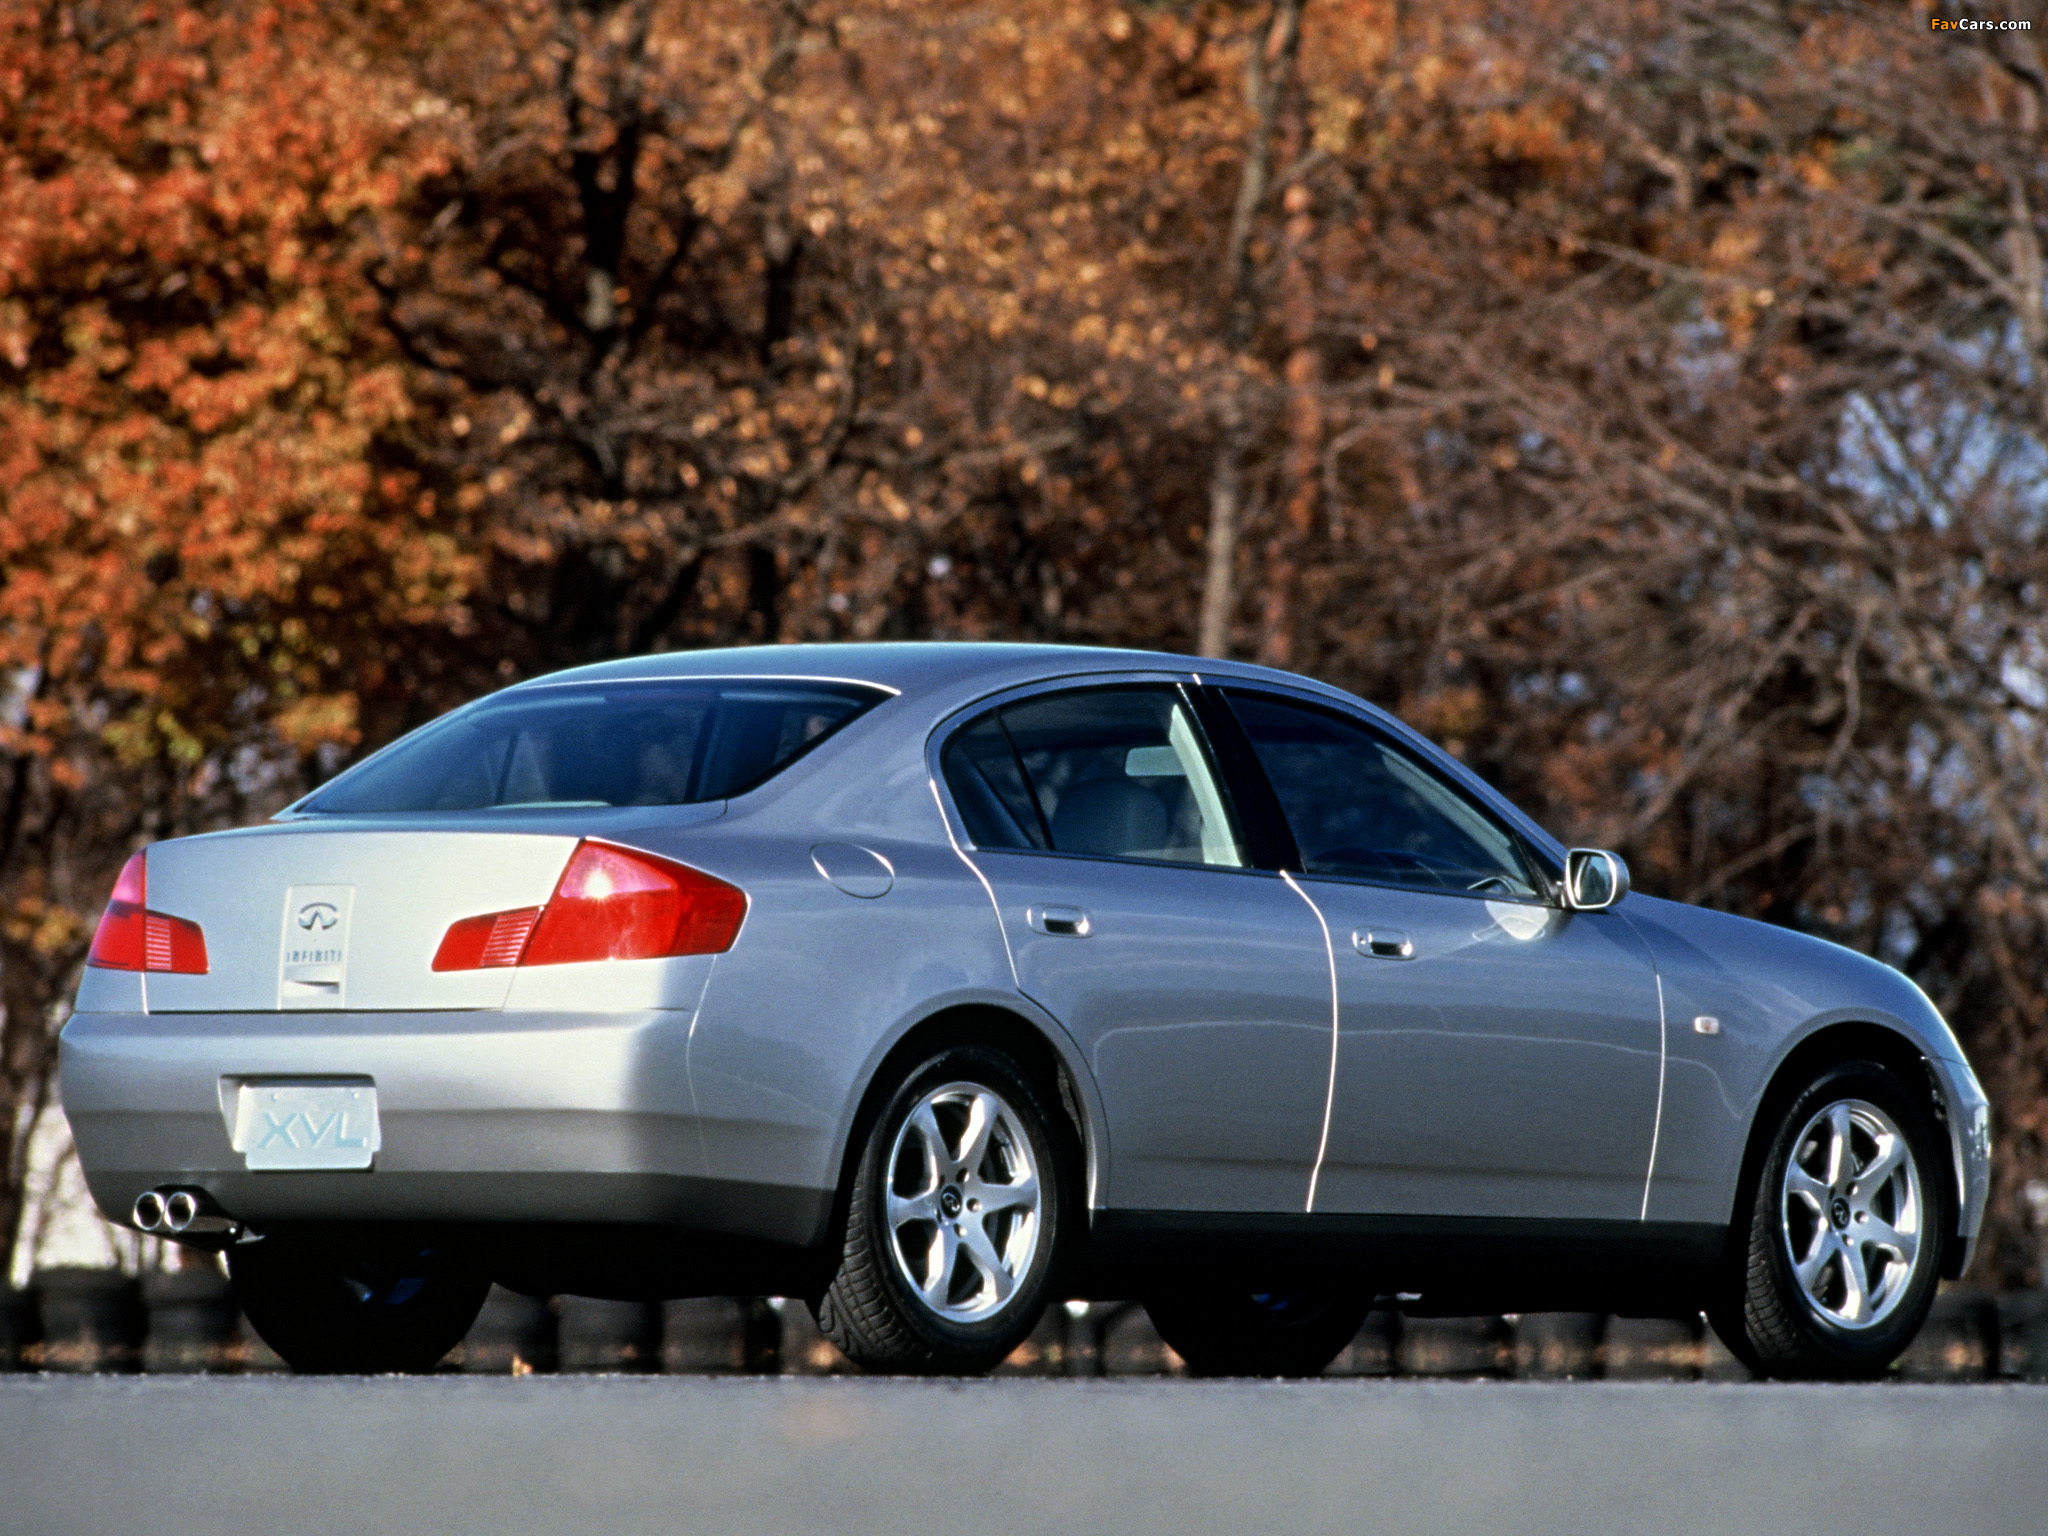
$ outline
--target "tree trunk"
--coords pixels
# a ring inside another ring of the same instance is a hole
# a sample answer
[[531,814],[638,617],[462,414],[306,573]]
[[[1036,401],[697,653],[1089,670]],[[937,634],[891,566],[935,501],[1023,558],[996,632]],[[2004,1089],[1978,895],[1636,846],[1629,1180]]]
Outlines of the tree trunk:
[[5,1130],[4,1168],[0,1168],[0,1257],[11,1266],[27,1214],[29,1144],[48,1109],[54,1086],[57,1044],[49,1025],[57,982],[30,943],[10,939],[0,943],[0,1078],[0,1127]]
[[1229,629],[1235,606],[1235,568],[1237,544],[1242,517],[1242,461],[1245,433],[1242,410],[1241,387],[1234,383],[1219,407],[1219,440],[1210,482],[1210,511],[1206,547],[1206,569],[1197,647],[1201,655],[1223,657],[1228,651]]
[[1265,586],[1259,658],[1265,664],[1286,669],[1296,663],[1295,618],[1299,605],[1299,580],[1304,551],[1312,536],[1320,481],[1319,471],[1324,437],[1321,357],[1315,341],[1316,299],[1305,252],[1314,231],[1308,189],[1294,185],[1287,192],[1289,215],[1281,280],[1281,306],[1288,350],[1283,374],[1286,406],[1286,445],[1282,460],[1281,515],[1267,544]]
[[1243,461],[1250,434],[1244,359],[1255,337],[1258,316],[1251,261],[1251,232],[1270,188],[1275,125],[1282,99],[1290,85],[1298,48],[1302,0],[1274,0],[1262,39],[1247,59],[1246,95],[1254,116],[1227,241],[1224,271],[1230,370],[1218,408],[1217,456],[1211,473],[1204,592],[1198,632],[1198,651],[1215,657],[1228,654],[1230,623],[1237,607],[1236,553],[1243,517]]

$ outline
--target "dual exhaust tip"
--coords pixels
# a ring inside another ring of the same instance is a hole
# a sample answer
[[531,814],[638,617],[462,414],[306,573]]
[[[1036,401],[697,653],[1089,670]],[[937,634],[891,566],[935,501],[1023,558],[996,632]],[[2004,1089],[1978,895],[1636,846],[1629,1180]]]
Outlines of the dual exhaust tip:
[[176,1188],[160,1188],[146,1191],[136,1198],[132,1212],[132,1224],[141,1231],[151,1235],[170,1237],[230,1232],[235,1224],[213,1207],[205,1192]]

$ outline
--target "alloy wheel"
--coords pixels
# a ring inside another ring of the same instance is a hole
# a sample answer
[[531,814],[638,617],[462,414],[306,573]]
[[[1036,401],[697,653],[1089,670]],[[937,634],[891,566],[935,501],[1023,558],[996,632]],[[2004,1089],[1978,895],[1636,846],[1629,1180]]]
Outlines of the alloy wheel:
[[1008,1305],[1033,1263],[1042,1237],[1042,1176],[1018,1112],[998,1093],[977,1083],[953,1082],[929,1090],[917,1100],[897,1133],[886,1165],[885,1214],[888,1246],[899,1273],[927,1311],[952,1323],[977,1323],[997,1315]]
[[1844,1099],[1820,1108],[1800,1132],[1785,1165],[1780,1202],[1781,1228],[1795,1281],[1805,1304],[1821,1321],[1852,1332],[1872,1328],[1889,1317],[1907,1295],[1924,1239],[1925,1205],[1919,1172],[1906,1135],[1885,1111],[1864,1099]]

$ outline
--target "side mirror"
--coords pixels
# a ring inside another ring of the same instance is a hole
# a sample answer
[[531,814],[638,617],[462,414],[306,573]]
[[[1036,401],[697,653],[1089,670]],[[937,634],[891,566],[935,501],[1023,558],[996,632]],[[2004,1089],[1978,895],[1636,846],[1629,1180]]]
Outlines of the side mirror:
[[1568,910],[1591,911],[1604,910],[1617,902],[1630,891],[1630,877],[1625,863],[1616,853],[1595,849],[1573,849],[1568,853],[1564,883],[1564,904]]

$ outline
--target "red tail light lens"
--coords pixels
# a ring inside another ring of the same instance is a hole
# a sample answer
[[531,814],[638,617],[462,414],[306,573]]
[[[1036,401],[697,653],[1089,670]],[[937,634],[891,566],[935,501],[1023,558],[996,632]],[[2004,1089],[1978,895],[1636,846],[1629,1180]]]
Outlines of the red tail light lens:
[[578,845],[546,906],[466,918],[450,926],[432,964],[437,971],[722,953],[732,946],[747,910],[747,897],[738,888],[687,866],[641,852],[586,840]]
[[125,863],[92,943],[87,964],[113,969],[184,974],[205,974],[209,967],[203,932],[197,923],[147,910],[145,853],[137,852]]
[[432,963],[434,972],[516,966],[542,908],[532,907],[460,920],[448,929]]
[[146,879],[144,855],[138,851],[127,861],[120,874],[108,905],[95,934],[88,958],[88,964],[109,968],[136,971],[145,969],[146,936],[145,931]]

